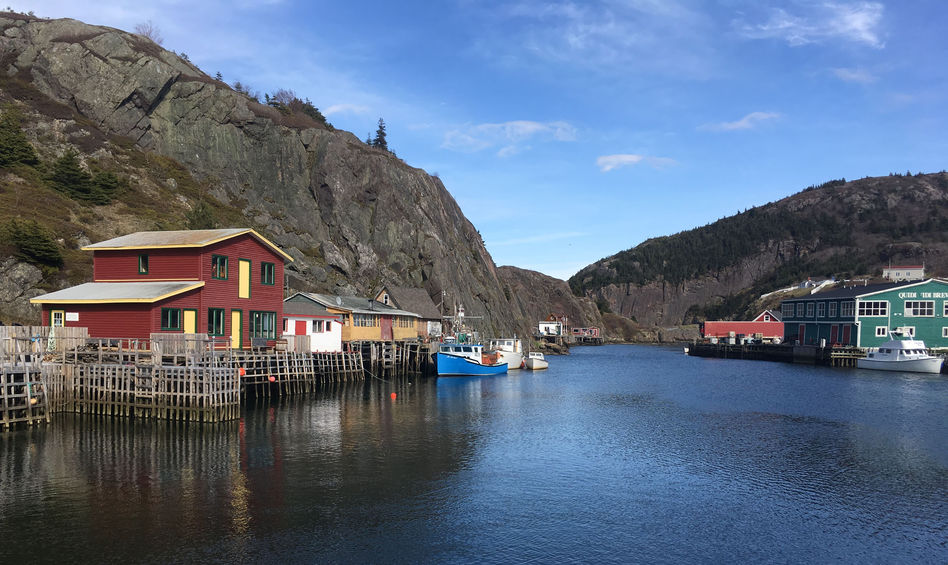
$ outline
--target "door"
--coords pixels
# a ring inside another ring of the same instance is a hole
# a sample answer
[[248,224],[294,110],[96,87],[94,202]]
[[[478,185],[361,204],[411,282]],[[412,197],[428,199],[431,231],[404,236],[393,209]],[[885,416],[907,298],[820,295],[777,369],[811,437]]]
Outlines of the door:
[[251,298],[251,260],[239,259],[238,264],[238,298]]
[[307,335],[307,328],[308,322],[304,320],[302,321],[299,320],[295,322],[295,335],[301,336],[303,335]]
[[847,324],[843,326],[843,334],[842,343],[845,345],[851,345],[851,326]]
[[381,316],[381,340],[393,340],[393,320],[392,316]]
[[242,311],[238,310],[232,310],[231,331],[231,348],[238,349],[242,347]]
[[838,325],[831,325],[830,344],[834,345],[838,343],[837,338],[838,340]]
[[805,330],[806,326],[804,324],[800,324],[798,327],[798,341],[801,345],[805,343]]
[[197,333],[197,311],[192,309],[184,309],[183,314],[183,323],[184,333]]

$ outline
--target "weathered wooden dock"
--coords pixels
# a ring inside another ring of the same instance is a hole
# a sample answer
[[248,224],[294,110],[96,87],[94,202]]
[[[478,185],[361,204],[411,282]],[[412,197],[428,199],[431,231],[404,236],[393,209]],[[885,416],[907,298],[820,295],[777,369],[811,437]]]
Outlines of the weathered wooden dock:
[[688,345],[688,354],[693,356],[729,359],[740,359],[774,361],[795,363],[825,365],[840,367],[856,367],[856,360],[865,356],[865,350],[855,347],[823,347],[803,345],[781,344],[738,344],[716,343],[693,343]]

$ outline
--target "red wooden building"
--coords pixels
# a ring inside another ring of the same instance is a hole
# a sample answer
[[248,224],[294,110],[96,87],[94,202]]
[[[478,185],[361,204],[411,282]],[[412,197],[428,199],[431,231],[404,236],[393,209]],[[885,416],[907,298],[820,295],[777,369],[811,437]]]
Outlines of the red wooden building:
[[152,332],[200,333],[229,338],[233,347],[248,347],[253,338],[274,339],[282,326],[283,308],[284,263],[293,259],[252,229],[213,229],[204,230],[138,232],[87,246],[82,249],[93,252],[94,281],[34,298],[30,302],[41,305],[43,325],[88,327],[90,336],[116,338],[148,338]]
[[703,323],[702,330],[703,337],[708,338],[751,337],[760,336],[763,341],[772,341],[783,338],[784,329],[779,313],[771,310],[764,310],[753,321],[707,321]]

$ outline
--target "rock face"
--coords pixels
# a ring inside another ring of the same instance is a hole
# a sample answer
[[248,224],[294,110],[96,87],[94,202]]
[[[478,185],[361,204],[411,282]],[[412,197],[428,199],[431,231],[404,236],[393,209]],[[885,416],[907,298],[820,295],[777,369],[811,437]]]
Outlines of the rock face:
[[529,325],[518,327],[519,335],[531,335],[536,329],[536,321],[543,320],[552,313],[567,316],[571,326],[575,327],[592,326],[603,328],[603,323],[595,303],[586,298],[578,299],[572,295],[566,282],[536,272],[503,265],[497,269],[505,284],[504,291],[509,297],[508,302],[515,319],[530,321]]
[[29,299],[45,293],[35,287],[44,279],[40,269],[12,258],[0,261],[0,310],[3,314],[0,318],[2,323],[25,322],[36,321],[36,314],[33,307],[29,304]]
[[[462,302],[470,314],[484,316],[481,331],[494,334],[508,333],[536,322],[516,317],[550,308],[528,288],[516,295],[517,305],[510,305],[503,291],[505,284],[478,234],[439,179],[409,166],[386,151],[369,147],[350,133],[317,125],[288,127],[277,110],[258,103],[141,36],[67,19],[45,20],[14,14],[0,14],[0,72],[27,83],[54,101],[72,108],[106,136],[130,138],[138,148],[169,157],[184,165],[219,201],[235,206],[297,260],[289,268],[290,281],[296,289],[372,296],[383,283],[424,288],[434,297],[446,291],[449,302]],[[107,225],[99,229],[110,237],[121,233],[109,233]]]
[[[948,275],[948,173],[939,173],[866,178],[848,182],[842,179],[808,189],[784,199],[687,232],[651,240],[586,267],[569,280],[572,290],[606,303],[612,311],[649,326],[668,326],[694,323],[698,311],[711,305],[724,305],[716,314],[724,316],[754,315],[758,312],[738,312],[759,296],[811,277],[861,278],[878,276],[886,264],[925,264],[926,276],[943,277]],[[730,300],[736,310],[725,312]]]

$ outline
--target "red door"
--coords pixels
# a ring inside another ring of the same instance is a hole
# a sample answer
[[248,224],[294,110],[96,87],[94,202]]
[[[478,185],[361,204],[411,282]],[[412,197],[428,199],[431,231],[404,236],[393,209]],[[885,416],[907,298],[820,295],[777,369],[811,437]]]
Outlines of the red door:
[[850,338],[850,334],[851,326],[847,324],[843,326],[843,334],[842,343],[846,345],[851,345]]
[[393,318],[390,316],[381,316],[381,340],[393,340]]
[[307,335],[307,326],[308,322],[304,320],[305,321],[295,321],[295,335]]
[[805,330],[806,326],[804,324],[800,324],[798,327],[798,340],[801,345],[805,343]]
[[837,344],[838,334],[838,325],[832,325],[831,328],[830,344],[833,345]]

